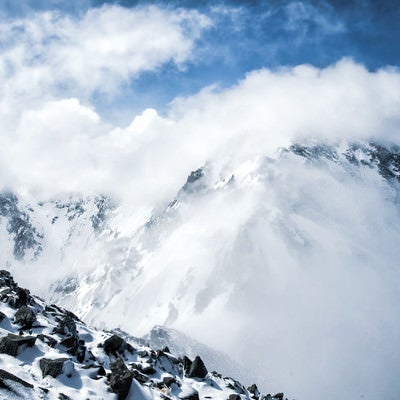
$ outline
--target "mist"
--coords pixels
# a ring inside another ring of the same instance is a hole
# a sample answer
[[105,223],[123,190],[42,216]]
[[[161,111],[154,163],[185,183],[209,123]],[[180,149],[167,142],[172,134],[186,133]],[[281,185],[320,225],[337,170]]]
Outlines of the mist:
[[[47,12],[0,22],[0,153],[1,189],[18,194],[27,208],[44,201],[105,194],[116,204],[106,232],[96,238],[88,228],[90,221],[82,218],[73,226],[52,226],[50,206],[35,209],[35,222],[45,233],[43,255],[37,261],[13,262],[4,227],[0,225],[1,259],[22,284],[70,308],[87,322],[105,327],[116,326],[140,337],[157,324],[170,326],[223,351],[253,372],[263,392],[285,391],[290,399],[378,398],[397,399],[400,392],[398,377],[400,359],[396,350],[400,335],[399,300],[399,181],[383,178],[376,167],[352,163],[343,155],[351,143],[400,145],[400,73],[397,67],[383,66],[374,71],[346,56],[323,68],[305,64],[251,70],[228,87],[215,83],[188,95],[177,96],[162,110],[147,108],[131,115],[128,125],[111,120],[97,105],[99,96],[112,98],[145,73],[159,74],[167,67],[179,74],[199,62],[199,43],[216,22],[204,12],[148,5],[130,9],[105,5],[75,16]],[[339,158],[308,160],[287,150],[293,143],[326,144],[336,150]],[[204,175],[192,191],[182,190],[189,174],[202,166]],[[327,30],[346,30],[336,19],[333,25],[321,20]],[[67,294],[58,289],[74,281],[74,291]]]

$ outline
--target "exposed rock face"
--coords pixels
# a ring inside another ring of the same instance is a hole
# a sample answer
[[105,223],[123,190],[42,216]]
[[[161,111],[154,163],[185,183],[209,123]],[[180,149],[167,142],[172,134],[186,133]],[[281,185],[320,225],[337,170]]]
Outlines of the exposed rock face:
[[7,220],[7,230],[13,239],[14,243],[13,252],[15,258],[19,260],[24,258],[28,251],[33,251],[33,258],[35,258],[41,253],[42,249],[41,241],[43,238],[43,233],[38,230],[33,224],[29,214],[29,210],[22,210],[19,206],[19,201],[16,195],[8,192],[0,193],[0,218],[2,217]]
[[[25,398],[31,398],[32,390],[34,386],[15,375],[5,370],[0,369],[0,398],[4,399]],[[1,396],[1,392],[3,392],[7,395],[4,397]]]
[[23,380],[7,371],[0,369],[0,385],[2,384],[4,385],[6,381],[12,381],[17,383],[27,388],[31,388],[35,387],[31,384]]
[[23,329],[30,329],[35,321],[36,321],[36,316],[35,312],[30,309],[25,305],[23,305],[23,306],[19,308],[14,317],[14,323],[18,325]]
[[117,394],[119,400],[124,400],[128,396],[129,392],[132,382],[133,377],[132,374],[128,369],[123,361],[119,358],[118,358],[110,364],[111,373],[110,380],[110,387],[113,392]]
[[61,219],[66,222],[65,226],[72,234],[76,221],[82,219],[87,220],[91,226],[90,229],[92,233],[98,234],[105,229],[108,217],[115,207],[112,201],[109,197],[103,195],[83,197],[70,196],[62,200],[51,200],[41,201],[31,204],[25,203],[22,198],[13,193],[5,191],[0,193],[0,222],[4,220],[7,231],[12,239],[12,252],[14,260],[19,260],[30,261],[38,259],[44,250],[45,236],[49,234],[43,227],[41,222],[42,218],[49,220],[50,225],[58,225]]
[[192,364],[191,365],[190,370],[187,376],[190,378],[201,378],[201,379],[205,378],[208,373],[207,369],[204,364],[202,360],[199,356],[196,356],[196,357]]
[[256,399],[258,399],[260,396],[260,392],[256,384],[252,384],[251,386],[246,389],[251,393],[253,398]]
[[33,347],[36,341],[36,337],[30,336],[19,336],[9,333],[8,335],[0,338],[0,353],[7,354],[13,356],[17,356],[19,349],[23,346]]
[[105,352],[109,355],[111,354],[122,353],[124,352],[126,348],[126,341],[117,335],[113,335],[105,341],[103,347]]
[[55,378],[63,372],[64,363],[70,360],[67,358],[50,359],[46,358],[42,358],[39,362],[40,368],[44,377],[48,375],[53,377],[54,378]]

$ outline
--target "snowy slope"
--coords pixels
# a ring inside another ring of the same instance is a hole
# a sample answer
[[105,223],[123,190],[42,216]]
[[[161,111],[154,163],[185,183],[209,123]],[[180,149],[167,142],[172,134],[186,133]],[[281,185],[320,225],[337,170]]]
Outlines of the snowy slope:
[[[346,396],[375,399],[389,387],[393,388],[393,400],[400,392],[396,371],[400,370],[400,358],[393,349],[400,336],[400,323],[389,316],[395,314],[400,297],[398,260],[400,237],[399,210],[399,147],[364,143],[346,144],[307,143],[294,145],[267,157],[261,154],[250,159],[215,160],[190,173],[175,197],[168,204],[155,204],[145,210],[130,209],[128,204],[116,204],[100,234],[94,234],[89,212],[70,222],[64,213],[59,226],[64,236],[52,231],[38,207],[32,205],[45,237],[70,237],[71,245],[49,245],[33,263],[17,264],[7,259],[14,274],[24,284],[30,283],[39,289],[41,294],[69,308],[87,322],[103,327],[116,326],[140,336],[150,331],[154,325],[163,325],[180,331],[226,353],[238,363],[249,364],[268,378],[259,383],[273,391],[288,385],[291,396],[302,399],[312,396],[336,399],[339,385],[344,385]],[[312,383],[319,379],[323,370],[324,378],[316,393]],[[34,275],[41,276],[41,282],[35,282]],[[71,231],[71,223],[79,227]]]
[[[1,270],[0,275],[0,399],[57,399],[61,400],[78,399],[171,399],[196,400],[208,398],[238,400],[258,399],[262,397],[254,385],[248,390],[232,378],[223,377],[216,372],[208,372],[200,358],[193,359],[179,358],[170,353],[169,349],[154,349],[142,344],[140,340],[132,338],[128,341],[112,332],[99,331],[85,325],[73,314],[55,305],[48,304],[18,286],[7,271]],[[274,396],[266,395],[263,399],[282,399],[283,395]]]

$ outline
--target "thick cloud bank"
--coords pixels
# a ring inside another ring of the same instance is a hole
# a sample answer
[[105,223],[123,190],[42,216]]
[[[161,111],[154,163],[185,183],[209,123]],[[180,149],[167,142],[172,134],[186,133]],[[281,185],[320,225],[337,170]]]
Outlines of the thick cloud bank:
[[[400,75],[397,70],[387,69],[371,72],[349,60],[343,60],[325,69],[303,66],[274,71],[262,70],[251,72],[235,86],[227,89],[210,87],[191,97],[176,99],[165,117],[150,109],[135,117],[128,127],[114,127],[102,119],[84,98],[61,98],[50,91],[54,99],[36,100],[35,105],[18,103],[21,108],[10,124],[6,115],[2,122],[1,157],[4,185],[22,191],[62,192],[79,191],[111,192],[121,197],[131,196],[134,188],[140,186],[146,189],[140,194],[135,193],[132,201],[142,205],[152,199],[154,207],[160,199],[165,201],[173,195],[189,171],[209,160],[221,160],[228,158],[237,163],[259,154],[271,154],[279,147],[304,138],[318,138],[331,141],[346,140],[373,139],[398,143],[400,96]],[[10,105],[7,95],[1,103],[4,109]],[[17,88],[10,92],[18,94]],[[117,182],[115,176],[121,177]]]

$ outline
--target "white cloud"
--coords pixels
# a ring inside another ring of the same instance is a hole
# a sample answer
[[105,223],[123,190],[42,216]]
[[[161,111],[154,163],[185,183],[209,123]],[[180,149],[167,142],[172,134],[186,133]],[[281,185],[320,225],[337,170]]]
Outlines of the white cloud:
[[169,61],[179,67],[183,67],[184,63],[193,59],[193,48],[202,31],[210,25],[209,19],[196,11],[170,10],[153,6],[130,9],[114,6],[105,6],[100,8],[91,9],[85,14],[78,18],[53,12],[40,13],[21,19],[2,22],[0,26],[0,112],[4,115],[21,110],[21,103],[26,104],[30,99],[35,104],[43,98],[51,98],[68,95],[83,97],[87,97],[95,92],[112,93],[123,83],[127,83],[144,71],[153,71]]
[[[44,177],[52,176],[51,187],[58,191],[67,191],[82,188],[97,191],[111,191],[123,196],[132,187],[142,186],[146,188],[135,200],[146,203],[149,198],[164,201],[175,192],[189,171],[203,164],[206,160],[227,159],[238,164],[258,154],[271,154],[280,146],[285,146],[297,138],[324,138],[330,140],[354,140],[375,138],[399,143],[400,75],[396,70],[367,71],[364,67],[349,60],[344,60],[323,70],[306,65],[272,71],[264,69],[250,73],[234,87],[226,89],[207,88],[192,97],[176,99],[166,117],[159,116],[155,110],[147,110],[126,128],[113,127],[103,122],[93,109],[76,99],[53,100],[22,111],[15,126],[10,129],[3,128],[2,160],[10,172],[10,182],[19,182],[26,191],[30,187],[46,189],[49,185]],[[115,175],[128,184],[122,187],[114,180]]]

